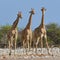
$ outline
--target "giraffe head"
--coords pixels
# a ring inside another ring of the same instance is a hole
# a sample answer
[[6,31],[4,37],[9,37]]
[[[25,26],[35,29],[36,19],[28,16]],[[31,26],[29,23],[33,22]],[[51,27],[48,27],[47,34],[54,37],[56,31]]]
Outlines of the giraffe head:
[[20,12],[18,12],[17,16],[20,18],[22,18],[22,13]]
[[46,10],[43,6],[41,10],[42,11],[46,11]]
[[30,9],[32,10],[28,13],[34,14],[35,14],[35,13],[34,9]]

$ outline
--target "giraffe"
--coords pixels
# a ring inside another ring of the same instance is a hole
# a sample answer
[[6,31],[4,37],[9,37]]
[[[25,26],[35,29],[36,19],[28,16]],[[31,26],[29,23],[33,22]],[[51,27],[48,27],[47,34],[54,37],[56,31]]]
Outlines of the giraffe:
[[22,31],[21,36],[21,40],[23,40],[23,49],[24,47],[27,48],[28,46],[28,50],[29,50],[31,46],[32,34],[31,25],[32,19],[32,15],[34,15],[35,11],[34,13],[34,9],[33,9],[29,12],[30,14],[29,20],[26,26]]
[[18,35],[17,27],[19,20],[19,18],[22,18],[22,13],[20,12],[18,12],[16,20],[13,22],[12,26],[8,32],[7,33],[7,38],[9,46],[9,51],[10,49],[9,55],[11,55],[11,50],[13,46],[13,41],[14,43],[14,55],[15,53],[16,46],[16,42]]
[[43,37],[44,37],[46,44],[48,52],[49,54],[49,46],[47,41],[47,37],[46,30],[44,22],[44,13],[46,10],[44,7],[41,9],[42,13],[42,17],[41,24],[36,28],[35,29],[33,35],[33,44],[34,42],[33,46],[33,48],[35,43],[36,46],[36,50],[35,51],[37,54],[37,46],[40,40],[41,47],[41,51],[43,47]]

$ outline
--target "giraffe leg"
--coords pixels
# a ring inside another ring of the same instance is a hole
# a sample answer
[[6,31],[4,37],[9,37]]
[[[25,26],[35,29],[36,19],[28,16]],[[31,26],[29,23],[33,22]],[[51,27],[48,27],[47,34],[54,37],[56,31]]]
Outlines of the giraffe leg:
[[[35,41],[32,41],[33,45],[33,49],[35,45]],[[35,40],[35,39],[34,38],[34,40]]]
[[29,51],[31,49],[32,41],[32,35],[30,38],[30,46]]
[[28,51],[29,51],[30,46],[29,39],[29,35],[27,35],[27,39],[26,37],[27,41]]
[[30,39],[30,44],[29,47],[30,45],[29,50],[30,52],[31,46],[32,41]]
[[27,47],[29,52],[28,44],[28,41],[25,42],[25,44],[26,54],[27,56]]
[[8,41],[9,45],[9,51],[10,49],[9,55],[11,55],[11,43],[12,42]]
[[15,47],[14,48],[14,56],[15,54],[16,46],[17,38],[18,34],[15,34],[14,43]]
[[13,46],[13,37],[11,37],[11,49]]
[[24,41],[26,40],[23,40],[23,55],[25,50],[27,54],[27,49],[26,51],[27,45],[25,44],[28,44]]
[[23,41],[23,54],[24,52],[24,39]]
[[43,50],[42,51],[43,46],[43,33],[40,38],[41,44],[41,53]]
[[36,44],[36,38],[34,38],[32,42],[33,47],[32,50],[34,53],[34,49]]
[[9,45],[9,50],[10,48],[10,41],[8,41]]
[[12,48],[11,41],[9,41],[9,51],[10,49],[9,55],[11,55],[12,51],[11,52]]
[[36,39],[37,38],[33,36],[32,40],[32,44],[33,48],[32,46],[32,52],[34,52],[35,45],[36,41],[35,43]]
[[11,55],[12,51],[13,43],[13,37],[11,37],[11,39],[9,43],[10,43],[10,51],[9,55]]
[[15,39],[14,46],[14,54],[15,56],[16,45],[16,41]]
[[37,39],[36,46],[36,50],[35,51],[37,55],[37,46],[39,42],[39,38],[40,40],[39,36]]
[[45,37],[44,35],[46,43],[48,54],[50,55],[49,51],[49,47],[47,39],[47,38],[46,34]]
[[30,46],[29,50],[33,47],[31,46],[32,44],[32,32],[31,30],[30,39]]

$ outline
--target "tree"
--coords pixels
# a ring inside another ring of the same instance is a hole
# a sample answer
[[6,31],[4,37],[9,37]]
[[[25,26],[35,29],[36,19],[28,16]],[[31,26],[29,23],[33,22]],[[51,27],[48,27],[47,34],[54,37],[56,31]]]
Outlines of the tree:
[[60,28],[57,24],[53,23],[46,25],[47,29],[47,33],[49,42],[52,46],[52,44],[55,45],[60,45]]
[[3,47],[7,42],[7,34],[8,30],[12,27],[9,25],[4,25],[6,26],[1,26],[0,29],[0,45],[1,43],[0,47]]

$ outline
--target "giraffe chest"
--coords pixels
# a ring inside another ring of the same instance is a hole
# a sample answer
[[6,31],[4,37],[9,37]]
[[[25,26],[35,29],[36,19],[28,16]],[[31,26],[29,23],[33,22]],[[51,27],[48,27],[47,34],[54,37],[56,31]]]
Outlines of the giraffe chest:
[[46,30],[42,28],[43,29],[39,29],[35,31],[35,35],[40,36],[41,34],[45,34],[46,32]]
[[41,33],[44,33],[42,34],[46,33],[46,30],[44,28],[41,28]]
[[28,29],[26,31],[27,35],[33,34],[32,33],[32,31]]
[[32,36],[32,33],[31,29],[27,29],[22,31],[21,38],[23,38],[23,39],[27,37],[28,35],[29,37]]
[[12,30],[12,34],[16,34],[17,30]]
[[30,35],[28,36],[32,35],[32,31],[27,29],[28,30],[25,30],[22,34],[23,37],[27,37],[25,36]]

